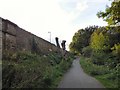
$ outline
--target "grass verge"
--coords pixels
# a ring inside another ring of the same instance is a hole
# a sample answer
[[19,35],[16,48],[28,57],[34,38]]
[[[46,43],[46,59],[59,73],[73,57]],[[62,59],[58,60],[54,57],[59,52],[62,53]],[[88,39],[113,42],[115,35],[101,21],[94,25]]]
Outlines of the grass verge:
[[98,80],[107,88],[111,90],[118,89],[119,88],[118,85],[119,82],[118,81],[119,78],[115,75],[117,74],[113,74],[117,71],[113,69],[109,69],[109,67],[104,66],[100,66],[96,65],[91,62],[90,58],[81,57],[80,62],[81,65],[84,71],[88,74],[94,77]]

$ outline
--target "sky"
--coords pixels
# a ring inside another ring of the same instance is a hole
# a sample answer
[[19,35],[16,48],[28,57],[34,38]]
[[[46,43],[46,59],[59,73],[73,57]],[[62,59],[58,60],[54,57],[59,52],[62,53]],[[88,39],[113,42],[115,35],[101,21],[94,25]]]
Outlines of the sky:
[[78,30],[92,25],[105,26],[107,25],[107,23],[101,19],[100,19],[96,16],[97,12],[101,11],[105,11],[106,5],[110,5],[111,2],[108,0],[0,0],[0,17],[7,19],[13,22],[19,26],[20,27],[50,42],[50,33],[47,32],[51,32],[51,43],[57,44],[55,42],[55,37],[58,37],[61,44],[62,40],[66,40],[66,46],[67,50],[70,43],[75,32],[79,31]]

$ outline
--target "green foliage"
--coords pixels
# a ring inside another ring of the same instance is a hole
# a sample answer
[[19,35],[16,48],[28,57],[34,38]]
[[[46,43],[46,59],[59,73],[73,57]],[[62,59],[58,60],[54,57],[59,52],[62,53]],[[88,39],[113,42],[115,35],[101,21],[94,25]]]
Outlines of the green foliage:
[[112,69],[116,67],[119,62],[118,63],[119,59],[119,58],[111,53],[99,52],[92,52],[92,54],[90,58],[91,58],[92,63],[93,63],[97,65],[104,65],[110,67],[108,68],[112,68]]
[[107,34],[108,36],[110,41],[109,42],[111,48],[116,44],[120,43],[120,27],[116,27],[112,28],[114,27],[109,27],[108,32],[107,30]]
[[85,47],[82,49],[82,55],[84,55],[86,57],[90,57],[92,53],[92,48],[89,46]]
[[98,75],[94,77],[101,82],[108,90],[119,90],[119,85],[118,80],[113,80],[109,79],[109,77],[113,77],[112,78],[116,76],[111,76],[111,74],[106,74],[102,75]]
[[106,58],[107,54],[103,52],[92,52],[91,58],[93,63],[99,65],[105,65],[106,60],[108,60]]
[[120,44],[115,44],[113,48],[110,48],[113,50],[113,54],[119,57],[120,60]]
[[94,64],[90,61],[92,60],[88,58],[86,59],[82,57],[80,61],[81,66],[82,66],[85,71],[86,72],[91,75],[93,76],[97,75],[101,75],[106,74],[110,72],[109,68],[108,68],[104,66],[99,66],[95,64]]
[[[94,64],[102,65],[106,65],[112,68],[113,68],[118,64],[116,63],[120,63],[120,59],[119,55],[120,57],[119,48],[119,44],[115,44],[115,43],[119,43],[119,32],[117,32],[117,27],[115,28],[110,28],[110,30],[106,31],[104,28],[101,32],[99,29],[92,34],[91,39],[91,44],[90,44],[93,51],[91,55],[91,58]],[[114,48],[113,46],[114,44]]]
[[101,12],[101,11],[97,13],[97,15],[100,19],[102,17],[107,23],[108,21],[108,25],[115,25],[120,22],[120,1],[118,0],[115,1],[117,2],[112,1],[114,2],[112,2],[110,7],[107,6],[106,10],[104,11],[106,12]]
[[99,32],[98,31],[94,32],[91,36],[91,43],[90,44],[92,49],[97,52],[98,51],[104,51],[108,49],[109,49],[109,42],[108,44],[109,40],[108,36],[106,36],[102,33],[104,32]]
[[[60,66],[63,71],[61,72],[66,72],[71,65],[72,63],[72,59],[68,58],[69,59],[63,60],[61,61]],[[68,64],[68,62],[69,62],[69,63]]]
[[56,53],[51,53],[46,56],[49,58],[49,59],[52,65],[55,65],[60,63],[62,59],[62,56],[60,54]]
[[[20,56],[20,60],[17,61],[19,62],[16,62],[11,60],[7,61],[9,60],[4,60],[3,63],[3,69],[2,67],[3,75],[4,75],[3,78],[3,89],[4,87],[9,88],[7,87],[16,88],[20,88],[24,87],[25,88],[30,87],[28,88],[33,87],[41,87],[42,85],[41,81],[42,79],[44,70],[46,70],[46,68],[49,64],[50,65],[46,59],[43,59],[43,57],[41,57],[38,55],[31,54],[29,53],[20,54],[22,53],[18,54]],[[10,66],[11,66],[13,67],[11,68],[6,68]],[[12,71],[14,73],[9,73]],[[39,86],[35,86],[38,84],[39,84]],[[6,79],[9,78],[11,79]],[[14,78],[11,78],[12,77]]]
[[82,52],[82,48],[83,48],[89,45],[90,39],[91,34],[99,27],[96,26],[89,26],[91,27],[86,27],[88,28],[77,30],[79,31],[75,33],[73,37],[72,41],[69,46],[71,52],[77,53],[81,53]]
[[[52,53],[46,56],[39,55],[25,52],[20,52],[16,54],[16,59],[18,60],[3,60],[2,65],[3,66],[2,71],[3,76],[2,79],[3,88],[48,88],[53,87],[53,88],[57,87],[58,84],[60,80],[60,78],[63,74],[69,67],[71,64],[72,59],[73,58],[69,57],[65,60],[62,60],[60,55],[56,53]],[[51,59],[52,61],[54,64],[51,63]]]
[[[107,22],[109,26],[105,27],[98,27],[93,29],[87,28],[89,29],[81,29],[77,32],[76,32],[70,45],[70,51],[76,53],[81,53],[82,51],[82,55],[86,57],[89,57],[89,59],[85,60],[80,60],[80,62],[85,71],[91,75],[97,77],[105,86],[109,88],[118,87],[118,80],[120,76],[119,69],[120,71],[120,26],[118,26],[118,24],[120,21],[120,0],[116,0],[112,2],[110,7],[107,6],[105,12],[101,12],[101,11],[97,14],[100,19],[101,17]],[[115,25],[113,26],[111,28],[111,25]]]
[[85,72],[92,76],[93,76],[97,79],[107,88],[118,88],[118,82],[120,75],[120,71],[119,73],[120,67],[119,63],[115,68],[112,69],[107,66],[103,65],[102,66],[98,65],[92,63],[90,58],[86,58],[82,57],[81,56],[80,63]]

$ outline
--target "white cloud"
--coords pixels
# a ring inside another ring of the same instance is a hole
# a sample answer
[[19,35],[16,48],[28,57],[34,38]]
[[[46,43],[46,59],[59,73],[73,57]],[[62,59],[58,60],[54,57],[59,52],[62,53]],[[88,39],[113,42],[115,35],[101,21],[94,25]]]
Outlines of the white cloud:
[[87,2],[85,2],[79,3],[81,2],[77,3],[76,8],[78,11],[84,11],[88,6],[87,7]]
[[[61,1],[61,2],[63,6],[60,7],[63,7],[63,10],[66,11],[69,21],[72,21],[76,18],[83,12],[88,8],[87,1],[85,0],[65,0]],[[70,12],[69,10],[68,14],[66,9],[70,8],[71,10]],[[71,5],[72,3],[72,7]],[[73,8],[73,6],[74,6],[74,7]]]

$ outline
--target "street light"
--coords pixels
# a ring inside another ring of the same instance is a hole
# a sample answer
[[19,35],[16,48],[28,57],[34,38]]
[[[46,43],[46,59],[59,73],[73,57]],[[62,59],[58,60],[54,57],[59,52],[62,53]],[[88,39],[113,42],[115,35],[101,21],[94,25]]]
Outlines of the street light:
[[50,44],[51,42],[51,32],[47,32],[50,34]]

